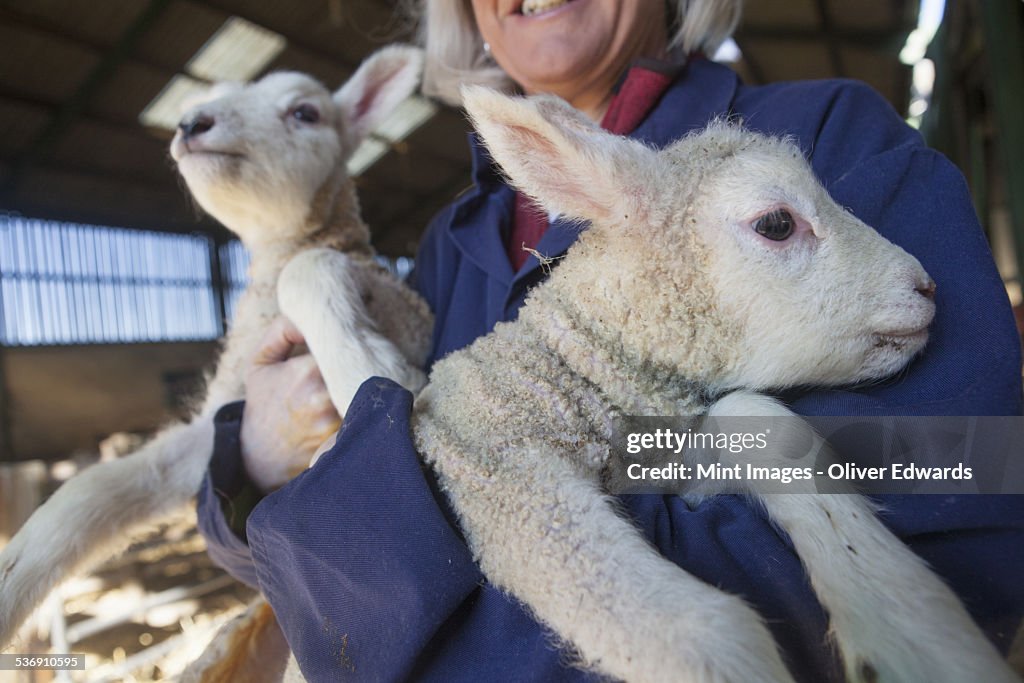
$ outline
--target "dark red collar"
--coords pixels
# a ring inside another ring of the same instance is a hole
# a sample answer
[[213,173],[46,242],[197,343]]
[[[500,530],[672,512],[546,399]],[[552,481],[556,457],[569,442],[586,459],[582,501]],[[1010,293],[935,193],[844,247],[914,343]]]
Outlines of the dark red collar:
[[610,132],[621,135],[628,135],[646,118],[684,66],[683,64],[673,63],[650,59],[640,59],[631,66],[614,90],[615,94],[601,122],[601,127]]

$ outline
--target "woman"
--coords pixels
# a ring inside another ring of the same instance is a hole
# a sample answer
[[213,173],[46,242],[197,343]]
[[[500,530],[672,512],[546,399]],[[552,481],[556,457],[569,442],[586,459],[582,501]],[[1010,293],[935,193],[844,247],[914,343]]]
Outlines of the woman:
[[[1020,357],[1010,312],[961,177],[947,161],[928,149],[885,102],[863,85],[837,81],[746,87],[729,70],[704,59],[735,27],[739,2],[706,0],[427,0],[422,24],[428,56],[425,90],[457,104],[459,83],[476,81],[529,94],[555,93],[610,130],[662,146],[720,115],[739,116],[752,129],[795,137],[833,198],[919,258],[938,284],[938,313],[930,346],[901,380],[859,391],[807,391],[785,397],[802,414],[868,414],[977,415],[1020,414]],[[217,451],[201,495],[200,521],[213,555],[236,575],[261,589],[270,601],[307,677],[313,680],[361,679],[512,680],[587,680],[522,608],[483,580],[429,474],[421,469],[408,437],[410,395],[391,385],[365,384],[349,411],[344,436],[307,474],[265,497],[248,518],[248,544],[230,528],[224,507],[239,527],[247,502],[283,483],[260,475],[270,463],[305,462],[310,452],[295,445],[317,431],[289,423],[281,403],[299,405],[324,391],[301,362],[286,360],[296,332],[282,323],[271,332],[247,382],[248,404],[228,406],[220,415]],[[435,217],[421,245],[414,283],[437,315],[431,362],[489,332],[498,321],[514,318],[528,289],[546,276],[526,246],[552,258],[566,252],[576,232],[537,214],[508,187],[474,139],[474,187]],[[664,555],[707,582],[744,597],[766,618],[799,681],[841,680],[825,638],[826,620],[789,545],[759,513],[738,497],[720,496],[692,509],[674,496],[635,496],[623,498],[623,509]],[[1014,569],[1024,560],[1024,510],[1010,497],[906,497],[886,500],[885,522],[952,584],[982,626],[1004,648],[1021,618],[1024,592]],[[304,426],[333,416],[306,410]]]

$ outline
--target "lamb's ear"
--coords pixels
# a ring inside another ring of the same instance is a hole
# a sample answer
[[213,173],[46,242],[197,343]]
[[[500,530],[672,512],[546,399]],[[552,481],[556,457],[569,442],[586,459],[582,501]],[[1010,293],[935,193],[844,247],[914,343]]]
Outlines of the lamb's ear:
[[512,98],[482,87],[464,87],[462,93],[464,106],[492,156],[501,166],[515,186],[536,200],[547,210],[599,223],[643,220],[657,184],[659,160],[656,152],[637,142],[608,133],[598,128],[582,114],[560,99],[552,97]]
[[393,45],[381,49],[366,59],[351,78],[332,96],[344,115],[346,128],[346,141],[352,149],[405,99],[415,92],[419,84],[423,61],[422,51],[411,46]]

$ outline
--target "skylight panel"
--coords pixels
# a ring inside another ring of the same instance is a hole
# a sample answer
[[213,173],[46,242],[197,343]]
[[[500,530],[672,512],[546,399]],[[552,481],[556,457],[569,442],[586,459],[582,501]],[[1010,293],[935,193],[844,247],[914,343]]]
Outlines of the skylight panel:
[[371,134],[357,149],[348,163],[347,168],[350,176],[356,176],[362,173],[385,154],[391,145],[404,139],[426,122],[437,112],[438,106],[428,99],[414,94],[401,103]]
[[184,74],[176,74],[156,97],[148,104],[139,117],[143,125],[171,130],[175,129],[188,102],[204,94],[209,87],[208,82],[227,81],[248,81],[264,70],[283,50],[287,42],[285,38],[277,33],[240,18],[231,16],[192,57],[186,65]]
[[176,128],[180,120],[186,104],[191,99],[202,96],[208,90],[208,85],[189,76],[177,74],[167,83],[163,89],[146,107],[139,116],[142,125],[172,130]]
[[281,53],[286,45],[286,39],[277,33],[235,16],[229,18],[190,60],[186,67],[187,72],[210,81],[248,81],[257,75]]

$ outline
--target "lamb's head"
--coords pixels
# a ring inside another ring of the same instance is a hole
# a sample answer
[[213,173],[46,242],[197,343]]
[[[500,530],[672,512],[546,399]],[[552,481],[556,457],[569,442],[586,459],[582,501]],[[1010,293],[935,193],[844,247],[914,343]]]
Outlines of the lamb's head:
[[934,285],[918,261],[836,204],[823,189],[797,147],[789,141],[770,138],[721,121],[660,151],[601,131],[565,103],[553,98],[512,99],[477,87],[464,92],[466,106],[493,156],[513,182],[548,210],[592,222],[551,278],[546,302],[565,307],[575,319],[587,319],[592,334],[605,338],[631,364],[682,375],[718,390],[740,387],[764,389],[806,384],[837,385],[884,377],[901,369],[924,346],[934,311]]
[[251,245],[282,239],[296,239],[295,231],[317,231],[332,211],[339,211],[338,202],[354,202],[344,163],[365,135],[417,87],[422,59],[418,49],[392,46],[374,53],[335,94],[309,76],[292,72],[276,72],[250,84],[219,84],[183,115],[171,145],[171,153],[191,192],[202,208]]

